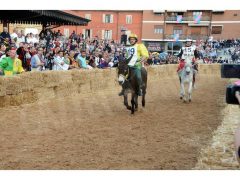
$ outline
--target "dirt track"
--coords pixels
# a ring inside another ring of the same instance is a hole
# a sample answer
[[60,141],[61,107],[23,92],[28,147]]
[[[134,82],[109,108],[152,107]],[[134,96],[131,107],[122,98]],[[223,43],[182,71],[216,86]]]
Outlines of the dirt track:
[[179,99],[178,95],[179,87],[177,78],[165,78],[158,80],[149,82],[146,100],[146,109],[141,108],[133,117],[123,106],[122,98],[117,96],[120,88],[115,86],[111,91],[106,92],[102,91],[92,94],[75,95],[67,97],[63,99],[58,98],[53,101],[39,101],[32,104],[23,104],[19,106],[0,109],[1,118],[0,123],[0,169],[190,169],[194,167],[197,162],[200,150],[211,140],[212,132],[221,124],[222,116],[220,112],[224,107],[224,100],[225,86],[228,81],[221,79],[219,76],[199,75],[197,90],[193,91],[193,102],[190,104],[184,104]]

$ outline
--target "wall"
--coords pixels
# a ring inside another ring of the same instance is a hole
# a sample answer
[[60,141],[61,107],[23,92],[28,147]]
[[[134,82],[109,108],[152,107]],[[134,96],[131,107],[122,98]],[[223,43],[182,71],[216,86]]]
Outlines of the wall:
[[[213,14],[212,17],[212,25],[222,25],[223,27],[223,29],[222,34],[213,34],[214,39],[224,39],[239,38],[240,36],[240,30],[239,32],[240,26],[240,10],[228,10],[221,14]],[[222,21],[235,21],[235,23],[231,22],[225,23],[221,22]],[[234,16],[234,14],[237,14],[237,16]],[[219,22],[217,22],[218,20]]]
[[[111,30],[113,31],[112,38],[115,40],[120,40],[121,34],[121,27],[123,26],[129,30],[130,31],[138,35],[139,39],[141,39],[142,35],[142,11],[114,11],[94,10],[77,10],[72,12],[76,15],[85,18],[85,14],[91,14],[91,22],[86,26],[62,26],[58,28],[55,28],[55,30],[61,30],[62,34],[64,32],[64,28],[69,30],[70,35],[73,31],[74,31],[78,33],[78,34],[83,32],[83,29],[92,29],[93,35],[92,33],[92,37],[97,36],[102,39],[102,30]],[[112,14],[113,16],[113,22],[111,23],[103,23],[103,14]],[[126,24],[126,15],[132,15],[132,24]],[[72,11],[68,11],[69,14]]]

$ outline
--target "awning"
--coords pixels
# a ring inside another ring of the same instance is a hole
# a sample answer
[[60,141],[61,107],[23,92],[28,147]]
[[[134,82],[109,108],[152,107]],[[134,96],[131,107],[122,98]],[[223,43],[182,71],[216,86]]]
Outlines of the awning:
[[224,10],[212,10],[213,13],[224,13]]
[[154,13],[165,13],[165,10],[153,10]]
[[62,11],[58,10],[1,10],[0,13],[0,23],[6,22],[7,23],[31,24],[36,24],[55,25],[87,25],[90,20]]

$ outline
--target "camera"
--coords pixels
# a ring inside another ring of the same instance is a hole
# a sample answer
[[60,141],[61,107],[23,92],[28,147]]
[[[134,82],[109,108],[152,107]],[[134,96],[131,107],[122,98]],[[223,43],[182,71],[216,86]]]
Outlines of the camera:
[[[221,77],[224,78],[240,78],[240,65],[236,64],[224,64],[222,65],[221,66]],[[227,86],[226,91],[226,103],[228,104],[232,104],[239,105],[239,103],[235,95],[236,91],[240,91],[240,85],[232,84],[231,84]]]

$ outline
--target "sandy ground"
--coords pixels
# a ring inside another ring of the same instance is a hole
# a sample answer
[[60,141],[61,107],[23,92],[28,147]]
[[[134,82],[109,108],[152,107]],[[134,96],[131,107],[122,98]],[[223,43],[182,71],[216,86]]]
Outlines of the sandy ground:
[[140,107],[139,111],[134,115],[130,115],[130,111],[126,110],[124,106],[122,97],[118,97],[119,88],[111,91],[92,94],[74,95],[52,101],[39,102],[0,109],[0,169],[189,169],[194,168],[202,148],[208,144],[212,137],[212,133],[222,123],[222,116],[221,111],[224,107],[225,87],[227,81],[216,76],[201,76],[198,80],[197,88],[193,93],[193,100],[191,104],[184,104],[178,97],[179,86],[177,78],[171,79],[165,79],[149,83],[146,101],[146,109]]

